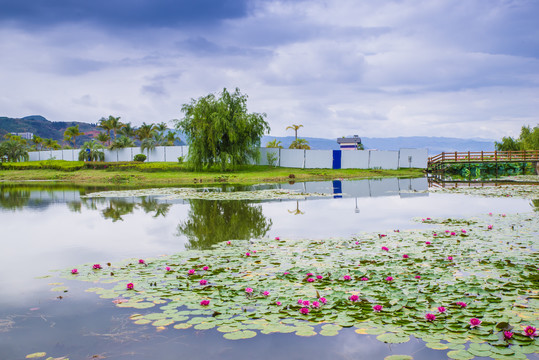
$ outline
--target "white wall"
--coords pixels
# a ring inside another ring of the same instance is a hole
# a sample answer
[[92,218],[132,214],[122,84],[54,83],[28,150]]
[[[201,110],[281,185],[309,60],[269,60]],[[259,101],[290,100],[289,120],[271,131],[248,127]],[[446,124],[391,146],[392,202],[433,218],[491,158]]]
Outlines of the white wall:
[[399,162],[399,168],[427,168],[428,156],[428,149],[400,149]]
[[370,155],[369,166],[370,169],[378,168],[383,169],[398,169],[399,159],[399,151],[370,151]]
[[280,165],[279,166],[283,167],[300,168],[304,168],[305,150],[301,149],[281,149],[280,153],[281,153]]
[[333,162],[333,150],[305,150],[305,168],[332,168]]
[[341,169],[369,169],[369,155],[370,151],[366,150],[361,150],[357,151],[351,150],[342,151],[341,164]]

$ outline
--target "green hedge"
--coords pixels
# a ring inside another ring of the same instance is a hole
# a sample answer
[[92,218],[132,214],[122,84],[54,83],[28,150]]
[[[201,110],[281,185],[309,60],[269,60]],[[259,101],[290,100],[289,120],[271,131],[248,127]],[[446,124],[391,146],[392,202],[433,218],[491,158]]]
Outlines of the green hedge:
[[161,162],[151,163],[129,162],[89,162],[75,161],[53,160],[44,160],[46,161],[22,162],[15,163],[9,162],[0,163],[0,168],[4,170],[32,170],[49,169],[70,172],[84,169],[114,171],[124,171],[135,170],[143,172],[183,171],[186,169],[186,165],[175,163],[167,163]]

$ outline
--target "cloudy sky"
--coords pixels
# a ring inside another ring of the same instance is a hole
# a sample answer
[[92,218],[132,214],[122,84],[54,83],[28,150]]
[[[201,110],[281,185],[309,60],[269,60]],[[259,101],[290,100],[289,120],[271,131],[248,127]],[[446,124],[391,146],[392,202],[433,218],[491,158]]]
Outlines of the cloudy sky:
[[294,135],[285,126],[302,123],[301,136],[331,138],[355,134],[366,137],[423,136],[479,137],[497,139],[505,135],[519,135],[521,125],[537,125],[539,121],[539,2],[535,0],[253,0],[46,0],[0,0],[0,116],[19,117],[38,114],[54,121],[97,122],[102,116],[115,115],[136,126],[144,122],[160,122],[182,117],[181,105],[204,95],[238,87],[249,96],[249,111],[266,113],[272,136]]

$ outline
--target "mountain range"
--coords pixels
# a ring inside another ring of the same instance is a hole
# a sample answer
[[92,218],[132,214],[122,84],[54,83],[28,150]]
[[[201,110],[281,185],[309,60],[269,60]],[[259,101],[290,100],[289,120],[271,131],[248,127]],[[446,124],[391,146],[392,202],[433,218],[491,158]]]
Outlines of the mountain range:
[[[398,150],[402,148],[427,148],[430,156],[443,152],[466,151],[494,151],[494,140],[486,139],[469,139],[442,137],[413,136],[409,137],[380,138],[362,137],[362,143],[366,149],[389,150]],[[63,134],[67,127],[79,125],[80,131],[86,133],[76,141],[80,144],[91,139],[100,132],[96,124],[81,122],[62,122],[50,121],[39,115],[34,115],[21,118],[0,117],[0,139],[5,133],[16,132],[30,132],[43,138],[51,138],[60,142],[63,140]],[[339,146],[336,139],[306,137],[311,149],[324,150],[338,150]],[[282,137],[264,136],[261,142],[262,146],[275,139],[280,142],[285,149],[295,140],[293,136]],[[180,138],[185,139],[184,135],[178,132]]]

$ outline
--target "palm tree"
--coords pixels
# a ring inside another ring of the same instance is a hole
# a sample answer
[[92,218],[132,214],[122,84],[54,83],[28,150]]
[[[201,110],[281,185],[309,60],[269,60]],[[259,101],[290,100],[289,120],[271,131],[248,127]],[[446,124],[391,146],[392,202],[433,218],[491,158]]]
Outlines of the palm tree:
[[104,147],[106,142],[108,146],[109,144],[110,139],[110,135],[104,132],[100,132],[97,136],[96,138]]
[[284,130],[293,129],[295,132],[295,140],[297,141],[298,137],[297,139],[297,132],[300,127],[303,127],[303,125],[297,125],[293,124],[293,125],[286,127],[286,129]]
[[113,141],[110,147],[111,150],[116,149],[121,149],[135,146],[135,145],[134,141],[130,138],[126,136],[122,135],[117,139]]
[[281,141],[279,141],[276,139],[274,139],[266,144],[266,147],[269,148],[277,148],[281,149],[284,147],[281,145]]
[[28,161],[29,157],[26,145],[24,143],[12,138],[10,140],[0,143],[0,158],[6,158],[8,162]]
[[42,150],[43,146],[43,143],[44,139],[34,134],[32,140],[33,142],[36,146],[36,150]]
[[143,123],[136,131],[136,135],[138,139],[142,142],[145,139],[151,138],[153,134],[155,131],[155,125],[153,124],[146,124],[144,121]]
[[51,149],[56,150],[61,148],[57,141],[49,138],[45,138],[43,141],[43,146],[47,149]]
[[79,153],[78,160],[81,161],[104,161],[105,156],[104,152],[104,148],[102,144],[100,144],[94,140],[90,140],[92,141],[85,142],[82,147]]
[[99,120],[97,127],[98,128],[100,128],[106,131],[109,138],[110,140],[110,133],[113,129],[113,125],[110,121],[110,118],[113,116],[109,116],[109,118],[107,119],[103,117]]
[[79,129],[79,125],[75,125],[77,126],[72,126],[67,128],[64,133],[64,140],[73,142],[73,148],[76,148],[76,137],[84,135],[84,133],[80,132]]
[[155,130],[159,131],[160,132],[165,132],[168,128],[167,124],[164,122],[160,122],[162,123],[159,123],[154,126]]
[[125,123],[123,127],[119,129],[118,134],[130,138],[135,138],[136,134],[136,132],[135,128],[133,128],[130,122],[129,123]]
[[108,121],[110,123],[111,127],[114,132],[114,140],[116,140],[117,134],[119,130],[125,126],[126,125],[121,122],[120,121],[120,117],[117,117],[109,116]]
[[175,139],[176,140],[181,141],[181,139],[177,136],[176,132],[172,131],[167,131],[169,132],[165,135],[166,141],[164,145],[167,146],[174,146]]
[[295,139],[297,140],[293,141],[289,147],[289,149],[304,149],[309,150],[310,148],[309,144],[308,146],[308,141],[304,139]]

